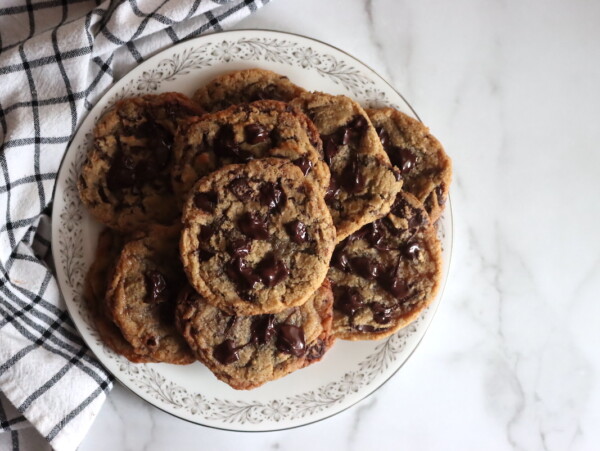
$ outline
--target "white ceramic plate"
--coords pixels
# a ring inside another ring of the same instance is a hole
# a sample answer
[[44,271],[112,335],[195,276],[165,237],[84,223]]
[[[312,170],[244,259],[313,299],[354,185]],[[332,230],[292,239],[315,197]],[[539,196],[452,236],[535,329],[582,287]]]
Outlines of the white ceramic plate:
[[[240,431],[266,431],[301,426],[339,413],[372,393],[398,371],[418,345],[431,321],[441,296],[411,325],[385,340],[366,342],[338,341],[321,362],[251,391],[236,391],[218,380],[201,363],[185,366],[162,364],[133,364],[104,346],[92,326],[82,298],[84,277],[93,259],[100,226],[86,212],[77,195],[76,180],[90,143],[93,126],[104,111],[120,98],[148,93],[176,91],[191,95],[195,89],[218,74],[239,69],[259,67],[285,74],[295,83],[307,89],[351,96],[365,106],[393,106],[413,116],[414,112],[401,95],[371,69],[346,53],[323,43],[304,37],[271,31],[241,30],[205,36],[179,44],[158,54],[137,67],[119,81],[95,106],[80,127],[62,163],[55,191],[52,230],[53,254],[60,286],[71,316],[84,339],[103,365],[124,385],[153,405],[176,416],[202,425]],[[443,245],[444,285],[449,266],[452,238],[450,203],[440,221],[438,231]]]

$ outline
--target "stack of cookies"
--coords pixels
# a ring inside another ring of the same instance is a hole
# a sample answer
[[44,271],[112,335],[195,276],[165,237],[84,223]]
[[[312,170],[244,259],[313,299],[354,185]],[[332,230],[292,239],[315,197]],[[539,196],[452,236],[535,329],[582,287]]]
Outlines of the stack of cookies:
[[134,362],[162,362],[184,364],[200,360],[220,379],[236,389],[251,389],[320,360],[337,338],[355,340],[384,338],[410,323],[434,299],[441,279],[441,252],[433,224],[439,218],[447,197],[451,174],[451,163],[440,144],[421,123],[392,108],[365,110],[349,97],[306,91],[280,75],[257,68],[223,75],[200,88],[190,100],[178,92],[122,99],[96,123],[93,144],[79,178],[79,195],[93,217],[107,226],[99,238],[96,258],[87,275],[85,297],[101,338],[110,348]]

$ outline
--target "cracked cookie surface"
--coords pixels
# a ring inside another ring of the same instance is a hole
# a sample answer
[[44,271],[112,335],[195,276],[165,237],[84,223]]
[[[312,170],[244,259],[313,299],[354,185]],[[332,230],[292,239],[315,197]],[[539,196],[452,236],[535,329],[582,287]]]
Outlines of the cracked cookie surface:
[[233,72],[218,76],[195,92],[193,99],[208,112],[213,112],[225,109],[233,105],[261,100],[277,100],[287,102],[306,91],[295,85],[285,76],[267,70],[255,68]]
[[363,227],[338,245],[333,255],[328,276],[332,283],[334,295],[334,333],[337,338],[352,340],[379,339],[388,336],[411,322],[431,303],[438,291],[441,279],[441,248],[434,229],[421,203],[409,193],[400,192],[389,215]]
[[187,364],[195,360],[190,350],[175,326],[175,304],[180,289],[186,285],[185,277],[178,253],[179,226],[164,226],[156,225],[151,227],[140,237],[129,242],[123,247],[116,264],[113,276],[110,281],[107,294],[107,304],[112,317],[126,339],[137,353],[149,356],[157,361],[179,364]]
[[157,95],[148,95],[121,100],[100,118],[94,130],[94,143],[88,154],[78,181],[78,187],[81,199],[95,219],[110,227],[123,232],[129,232],[145,227],[151,223],[169,224],[180,213],[170,183],[170,171],[173,163],[172,150],[173,135],[180,119],[201,114],[204,112],[186,97],[176,92]]
[[300,168],[308,180],[325,190],[329,183],[329,170],[322,157],[322,146],[319,134],[314,125],[303,113],[282,102],[266,100],[235,106],[213,114],[183,122],[176,136],[174,148],[176,160],[172,175],[172,185],[179,196],[185,195],[200,178],[227,164],[243,163],[255,159],[267,157],[276,157],[292,161]]
[[179,298],[176,314],[179,328],[196,355],[218,378],[236,389],[251,389],[300,369],[318,361],[332,345],[334,340],[331,332],[333,298],[329,284],[326,280],[308,300],[305,304],[274,314],[266,314],[251,316],[236,316],[228,314],[209,304],[199,295],[191,289]]
[[303,303],[320,285],[325,277],[335,242],[335,232],[330,215],[320,192],[306,179],[299,168],[289,161],[275,158],[252,160],[246,164],[226,166],[201,179],[189,194],[183,209],[184,227],[180,244],[181,256],[188,279],[195,289],[210,303],[230,313],[247,315],[277,312]]
[[304,94],[289,103],[301,109],[314,122],[321,136],[325,161],[329,165],[331,176],[326,198],[336,229],[339,242],[364,225],[386,215],[402,185],[398,173],[394,170],[366,113],[356,102],[345,96],[335,96],[318,92]]
[[427,127],[419,121],[393,108],[384,108],[366,110],[391,161],[400,171],[404,181],[403,190],[413,194],[425,207],[432,222],[436,222],[443,210],[446,202],[451,181],[451,161],[445,152],[440,142],[432,135]]

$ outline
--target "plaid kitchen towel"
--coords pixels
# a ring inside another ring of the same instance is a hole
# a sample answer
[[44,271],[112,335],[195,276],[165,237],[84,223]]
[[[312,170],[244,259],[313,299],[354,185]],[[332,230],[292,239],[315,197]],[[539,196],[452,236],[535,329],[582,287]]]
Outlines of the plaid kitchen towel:
[[[152,54],[179,41],[205,33],[217,31],[255,11],[270,0],[3,0],[0,4],[0,370],[0,449],[40,449],[40,435],[57,450],[75,449],[84,437],[111,387],[111,379],[86,348],[68,316],[51,268],[49,218],[54,183],[63,154],[84,116],[105,91],[126,72]],[[40,433],[31,435],[31,424]]]

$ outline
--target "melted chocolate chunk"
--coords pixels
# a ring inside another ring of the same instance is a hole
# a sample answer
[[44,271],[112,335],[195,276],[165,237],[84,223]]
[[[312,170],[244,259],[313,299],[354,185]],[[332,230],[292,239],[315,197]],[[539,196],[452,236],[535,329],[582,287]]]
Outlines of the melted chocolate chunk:
[[380,324],[387,324],[391,321],[393,309],[382,304],[377,302],[370,304],[370,306],[373,316],[374,321]]
[[273,253],[268,253],[259,263],[257,267],[257,272],[266,287],[272,287],[278,284],[289,276],[290,272],[283,261],[275,256]]
[[392,249],[386,239],[386,227],[382,220],[377,220],[363,227],[366,231],[364,236],[371,246],[379,250],[385,251]]
[[353,316],[357,311],[365,306],[364,301],[360,293],[356,288],[346,287],[340,287],[335,294],[335,302],[334,304],[336,309],[349,316]]
[[350,193],[356,193],[364,189],[366,183],[364,175],[357,157],[353,157],[348,163],[344,169],[342,173],[341,178],[342,186]]
[[201,262],[205,262],[211,259],[215,254],[215,253],[206,250],[200,249],[198,251],[198,257]]
[[395,274],[395,270],[389,271],[381,276],[379,279],[381,286],[393,296],[397,299],[401,300],[406,297],[409,293],[409,289],[405,281]]
[[224,332],[224,334],[226,334],[230,331],[237,321],[238,317],[234,315],[235,316],[230,317],[226,325]]
[[245,138],[246,142],[253,145],[263,142],[269,139],[269,132],[264,126],[257,124],[250,124],[245,126],[244,130]]
[[152,336],[146,339],[146,345],[149,347],[153,348],[157,347],[159,342],[159,338],[155,336]]
[[347,256],[344,251],[344,247],[337,246],[333,253],[331,261],[331,265],[340,270],[347,273],[351,272],[350,264]]
[[226,157],[238,159],[240,153],[240,149],[238,145],[235,141],[235,137],[233,129],[230,125],[225,125],[220,128],[215,137],[214,143],[213,144],[215,153],[221,158]]
[[435,191],[438,203],[439,206],[443,206],[445,204],[446,200],[445,196],[444,195],[444,188],[445,188],[444,184],[441,184],[435,188]]
[[412,215],[408,218],[408,222],[409,228],[414,229],[419,228],[423,226],[428,224],[428,219],[423,215],[422,211],[418,210],[412,209]]
[[245,202],[249,200],[253,197],[254,193],[253,189],[250,186],[247,179],[239,177],[233,180],[229,183],[228,188],[236,197],[236,198],[242,202]]
[[276,343],[277,349],[281,352],[300,357],[306,352],[306,349],[303,328],[289,324],[283,324],[278,327],[277,344]]
[[323,147],[325,158],[326,163],[331,166],[333,158],[336,156],[339,151],[339,146],[337,140],[337,138],[335,134],[331,135],[327,135],[322,137],[323,143]]
[[146,302],[155,302],[166,295],[167,285],[166,281],[163,275],[159,271],[155,270],[150,270],[145,273],[145,278],[147,295]]
[[242,214],[238,220],[238,226],[243,234],[251,238],[261,240],[265,240],[269,238],[268,221],[266,217],[262,217],[258,212],[246,212]]
[[229,246],[229,251],[232,256],[239,257],[244,257],[250,254],[252,241],[245,239],[236,239],[231,242]]
[[275,315],[271,314],[262,314],[254,317],[252,322],[251,329],[251,342],[260,345],[267,344],[275,333],[275,327],[274,323],[275,319]]
[[392,164],[399,168],[402,174],[405,174],[411,171],[414,166],[416,162],[416,157],[410,149],[396,146],[389,147],[388,153],[390,160]]
[[214,212],[218,198],[216,192],[212,191],[204,193],[195,193],[193,200],[195,206],[200,209],[207,212],[212,213]]
[[223,365],[227,365],[235,362],[239,360],[239,348],[235,347],[233,340],[228,339],[213,348],[213,357]]
[[382,145],[386,151],[390,143],[390,140],[389,135],[386,130],[382,127],[380,127],[376,129],[377,133]]
[[200,227],[200,231],[198,235],[199,242],[202,243],[208,243],[212,237],[215,233],[215,228],[213,224],[208,224],[210,225],[204,225]]
[[414,259],[419,258],[420,252],[421,252],[421,248],[419,244],[415,241],[411,241],[407,243],[401,248],[402,253],[406,258],[410,259]]
[[361,115],[357,115],[353,117],[351,121],[348,125],[348,127],[359,134],[363,133],[367,130],[368,126],[368,122],[366,118]]
[[378,278],[382,271],[381,267],[379,263],[367,257],[355,257],[350,260],[350,266],[353,272],[364,278],[368,280],[374,280]]
[[228,276],[237,286],[239,290],[253,289],[260,283],[261,279],[253,270],[243,258],[239,257],[234,257],[226,266],[225,271]]
[[301,169],[302,173],[306,176],[309,174],[312,169],[313,165],[313,162],[307,157],[302,157],[295,160],[293,160],[293,163]]
[[314,361],[320,359],[324,354],[326,350],[325,343],[321,339],[317,339],[316,343],[309,347],[306,354],[306,358],[310,361]]
[[333,176],[330,179],[330,183],[325,195],[325,199],[326,203],[330,203],[337,198],[338,194],[339,196],[340,189],[336,180]]
[[262,205],[267,207],[272,210],[275,209],[281,209],[285,204],[287,197],[280,184],[278,183],[276,184],[272,182],[266,182],[261,186],[260,191],[260,201]]
[[308,234],[306,229],[306,225],[302,222],[298,220],[293,220],[295,221],[290,222],[285,225],[286,230],[292,241],[297,244],[302,244],[308,241]]
[[107,185],[110,191],[114,192],[126,188],[130,188],[134,186],[136,181],[135,166],[134,160],[130,157],[119,151],[115,156],[112,164],[107,174]]
[[133,134],[134,138],[142,140],[149,139],[153,136],[153,134],[156,128],[155,122],[149,118],[145,118],[148,119],[136,126],[125,129],[125,133],[129,134]]

